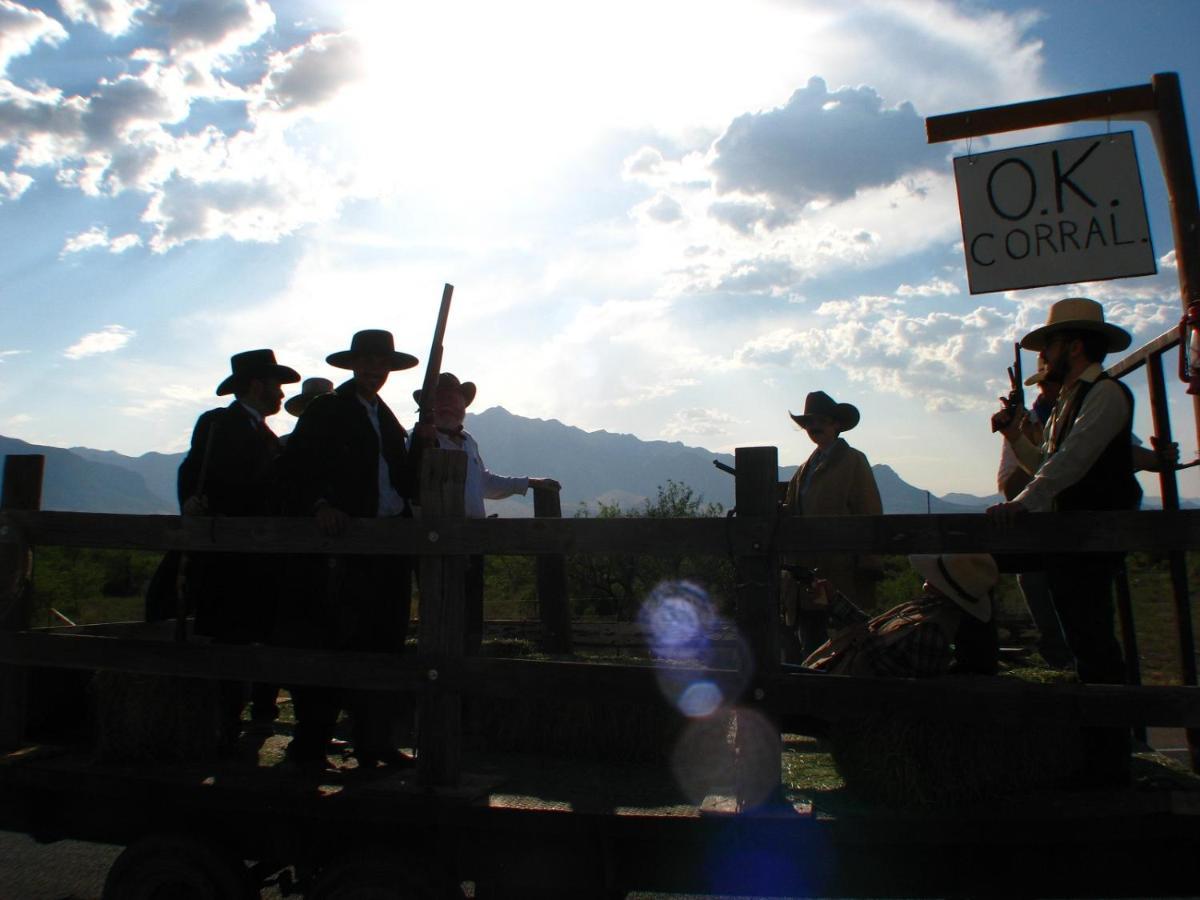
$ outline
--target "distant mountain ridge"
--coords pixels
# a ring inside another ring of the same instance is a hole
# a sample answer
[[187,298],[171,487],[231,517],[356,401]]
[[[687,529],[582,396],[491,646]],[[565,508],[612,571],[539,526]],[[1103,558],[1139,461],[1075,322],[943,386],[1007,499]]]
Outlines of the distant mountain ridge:
[[[519,417],[498,406],[467,417],[466,428],[477,438],[487,467],[498,474],[554,477],[563,484],[562,501],[563,515],[572,516],[581,505],[593,510],[602,502],[630,509],[655,496],[658,488],[670,480],[687,485],[706,500],[731,509],[734,498],[734,478],[713,466],[714,459],[732,467],[735,457],[675,442],[641,440],[631,435],[600,431],[590,432],[552,420]],[[176,512],[175,478],[183,454],[148,453],[135,457],[78,446],[68,449],[40,446],[0,435],[0,455],[38,453],[46,454],[43,509],[148,514]],[[959,493],[938,497],[907,483],[887,464],[873,467],[886,514],[979,512],[997,499]],[[505,516],[531,516],[531,497],[488,502],[489,510]],[[780,480],[789,479],[797,467],[780,468]]]

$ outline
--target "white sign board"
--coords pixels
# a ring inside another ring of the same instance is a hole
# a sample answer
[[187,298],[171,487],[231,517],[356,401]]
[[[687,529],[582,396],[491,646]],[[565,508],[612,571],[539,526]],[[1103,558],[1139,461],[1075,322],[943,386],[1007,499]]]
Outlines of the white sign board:
[[956,158],[954,163],[970,292],[974,294],[1050,285],[1154,274],[1156,269],[1132,132],[1122,132],[1015,148]]

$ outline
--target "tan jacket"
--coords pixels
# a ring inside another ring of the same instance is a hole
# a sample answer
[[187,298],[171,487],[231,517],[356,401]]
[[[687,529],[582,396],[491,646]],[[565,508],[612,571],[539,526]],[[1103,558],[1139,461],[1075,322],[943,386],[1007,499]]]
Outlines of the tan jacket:
[[[838,438],[814,471],[808,491],[801,498],[801,487],[817,451],[796,471],[789,484],[784,502],[785,510],[792,515],[822,516],[831,515],[882,515],[881,498],[868,460],[863,453],[849,446],[843,438]],[[883,566],[878,556],[846,554],[802,555],[789,556],[784,562],[816,569],[859,606],[869,610],[873,604],[875,576]],[[797,596],[796,584],[788,573],[783,574],[781,588],[785,609],[790,623],[796,602],[804,602],[804,596]]]

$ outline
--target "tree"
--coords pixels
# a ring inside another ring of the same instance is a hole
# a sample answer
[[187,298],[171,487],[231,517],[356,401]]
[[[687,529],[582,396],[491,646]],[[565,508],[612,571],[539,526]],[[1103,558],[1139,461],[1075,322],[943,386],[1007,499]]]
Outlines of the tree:
[[[668,580],[691,580],[710,592],[717,607],[727,607],[732,603],[735,579],[731,560],[707,556],[680,555],[667,557],[625,554],[593,555],[569,556],[567,563],[568,582],[575,614],[591,613],[624,621],[635,618],[640,605],[658,583]],[[724,511],[721,504],[706,501],[688,485],[668,479],[666,486],[659,485],[654,500],[647,498],[638,506],[623,511],[618,504],[600,503],[596,516],[600,518],[636,517],[641,518],[683,518],[720,517]],[[588,517],[589,511],[582,507],[575,516]]]

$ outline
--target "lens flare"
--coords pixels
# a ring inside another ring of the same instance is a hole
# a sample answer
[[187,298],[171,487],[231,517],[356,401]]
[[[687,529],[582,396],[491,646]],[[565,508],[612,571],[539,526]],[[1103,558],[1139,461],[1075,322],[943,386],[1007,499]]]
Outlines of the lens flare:
[[651,648],[657,657],[669,659],[703,659],[709,646],[708,633],[717,618],[709,594],[700,586],[690,581],[664,581],[657,586],[643,604],[639,613],[639,620],[647,630]]
[[710,681],[698,681],[690,684],[684,689],[677,702],[678,709],[685,715],[691,718],[707,717],[717,710],[724,701],[724,695],[718,686]]

